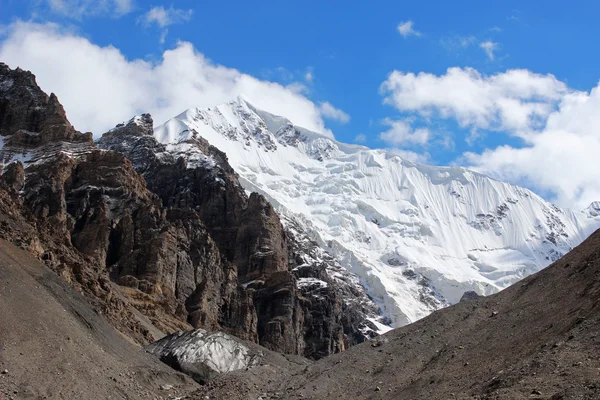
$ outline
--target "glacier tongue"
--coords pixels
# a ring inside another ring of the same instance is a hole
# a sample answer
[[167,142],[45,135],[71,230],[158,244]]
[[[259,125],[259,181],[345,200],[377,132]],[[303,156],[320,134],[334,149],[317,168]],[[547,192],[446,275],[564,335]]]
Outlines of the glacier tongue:
[[418,165],[385,151],[341,143],[292,124],[286,119],[255,108],[240,97],[231,102],[208,109],[191,109],[155,128],[154,135],[162,143],[174,146],[189,142],[193,137],[201,136],[226,153],[246,190],[259,192],[269,199],[280,214],[300,223],[311,238],[339,260],[341,265],[357,275],[372,297],[396,326],[409,323],[425,316],[434,310],[459,301],[464,292],[473,291],[485,295],[493,293],[546,266],[578,244],[600,225],[600,214],[594,206],[579,212],[558,208],[527,189],[499,181],[463,168]]

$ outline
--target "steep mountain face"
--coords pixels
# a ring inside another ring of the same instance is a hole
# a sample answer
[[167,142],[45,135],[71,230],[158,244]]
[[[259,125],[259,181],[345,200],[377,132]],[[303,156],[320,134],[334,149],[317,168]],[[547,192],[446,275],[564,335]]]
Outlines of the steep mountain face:
[[426,166],[415,164],[385,151],[344,144],[294,125],[284,118],[267,113],[239,99],[210,109],[190,109],[155,129],[153,137],[188,163],[201,162],[195,143],[205,140],[226,153],[232,167],[239,175],[242,186],[248,191],[261,193],[283,217],[284,225],[300,227],[306,236],[349,271],[356,274],[371,296],[395,325],[403,325],[416,320],[441,307],[458,302],[465,292],[474,291],[482,295],[491,294],[546,266],[559,258],[580,242],[600,225],[598,206],[593,204],[585,211],[577,212],[558,208],[526,189],[498,181],[463,168]]
[[[0,237],[28,250],[79,290],[87,295],[94,308],[101,313],[116,327],[134,340],[144,343],[153,339],[151,334],[134,316],[131,309],[112,289],[101,259],[97,254],[88,254],[74,247],[82,224],[72,215],[67,212],[68,203],[73,204],[75,197],[88,193],[92,196],[93,188],[77,190],[71,177],[75,174],[78,162],[94,152],[91,134],[83,134],[76,132],[66,119],[64,111],[54,95],[48,96],[39,89],[32,74],[18,69],[12,70],[0,62],[0,186]],[[115,159],[122,161],[122,169],[114,169],[126,173],[127,164],[121,155],[104,153],[105,158],[96,164],[100,169],[114,164]],[[88,215],[93,218],[99,216],[90,207]],[[88,253],[94,253],[90,245],[79,240],[87,246]],[[96,246],[100,251],[106,243],[100,242]],[[120,183],[117,188],[123,189]]]
[[[194,327],[227,332],[277,351],[317,358],[337,352],[376,334],[378,330],[378,308],[368,298],[355,277],[341,270],[333,259],[311,249],[310,240],[305,247],[285,230],[272,206],[260,194],[247,195],[224,154],[200,138],[180,143],[176,147],[162,145],[152,135],[152,118],[148,115],[140,116],[106,134],[100,142],[102,149],[93,144],[91,134],[78,133],[68,121],[62,107],[54,95],[48,96],[38,87],[32,74],[0,64],[0,199],[0,236],[28,249],[88,296],[116,327],[140,343],[151,341],[158,335]],[[304,285],[312,278],[321,286]]]
[[[263,196],[253,193],[249,197],[240,184],[225,155],[202,138],[194,137],[173,146],[160,144],[152,135],[152,121],[149,115],[138,116],[106,133],[97,143],[102,148],[122,153],[133,161],[133,167],[143,176],[150,190],[159,196],[167,210],[188,209],[198,214],[225,260],[235,266],[237,282],[251,298],[251,306],[256,312],[256,335],[259,343],[268,348],[295,354],[304,354],[317,358],[337,352],[376,334],[381,328],[377,307],[367,297],[357,278],[342,269],[332,257],[322,251],[298,229],[284,229],[276,212]],[[190,322],[197,327],[206,327],[206,312],[190,305],[190,301],[197,301],[207,291],[201,286],[195,291],[186,294]],[[236,308],[239,299],[231,299],[221,305],[221,314],[243,315]],[[121,281],[135,275],[135,270],[120,268]],[[222,327],[236,328],[241,323],[234,320]],[[212,274],[206,277],[206,284],[216,279]]]

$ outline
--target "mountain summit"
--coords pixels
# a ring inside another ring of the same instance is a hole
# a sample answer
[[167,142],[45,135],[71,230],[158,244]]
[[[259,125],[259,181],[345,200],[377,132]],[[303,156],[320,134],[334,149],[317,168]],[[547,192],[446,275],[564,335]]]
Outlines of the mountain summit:
[[258,109],[240,97],[232,101],[206,109],[191,108],[154,129],[154,137],[172,151],[192,163],[199,158],[192,142],[195,138],[203,138],[226,154],[242,185],[249,192],[257,192],[265,196],[286,221],[299,225],[311,238],[349,270],[358,275],[369,294],[397,327],[419,319],[439,308],[458,302],[465,292],[474,291],[481,295],[491,294],[541,269],[559,258],[583,240],[600,225],[600,217],[592,205],[587,211],[573,211],[559,208],[527,189],[499,181],[464,168],[419,165],[386,151],[341,143],[325,136],[294,125],[288,119]]

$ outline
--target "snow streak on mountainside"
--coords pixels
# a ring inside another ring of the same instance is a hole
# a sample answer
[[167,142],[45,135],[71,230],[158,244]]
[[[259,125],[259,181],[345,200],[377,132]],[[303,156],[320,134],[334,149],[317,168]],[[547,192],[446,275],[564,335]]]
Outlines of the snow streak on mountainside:
[[210,162],[196,159],[194,147],[185,141],[199,135],[226,153],[246,190],[264,194],[285,218],[301,224],[305,232],[350,271],[358,275],[372,297],[395,325],[403,325],[423,317],[436,309],[458,301],[464,292],[472,290],[485,295],[493,293],[546,266],[578,244],[600,225],[600,203],[593,203],[587,210],[578,212],[558,208],[527,189],[501,182],[463,168],[425,166],[416,164],[384,151],[340,143],[321,135],[293,125],[288,120],[257,109],[240,98],[210,109],[190,109],[155,129],[154,137],[191,162]]

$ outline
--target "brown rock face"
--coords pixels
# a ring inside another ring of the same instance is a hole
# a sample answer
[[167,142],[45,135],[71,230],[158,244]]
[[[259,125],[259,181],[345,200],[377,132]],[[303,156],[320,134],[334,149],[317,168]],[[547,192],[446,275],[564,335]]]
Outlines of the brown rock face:
[[4,184],[8,186],[8,188],[17,193],[23,186],[25,177],[23,163],[10,163],[4,170],[0,169],[0,173],[4,182]]
[[[244,292],[240,293],[232,267],[223,259],[195,210],[165,209],[157,196],[146,189],[146,182],[132,167],[130,161],[121,154],[98,149],[88,140],[91,136],[77,133],[66,119],[64,111],[54,96],[47,97],[37,86],[32,74],[3,66],[0,76],[3,106],[1,115],[3,147],[0,151],[0,160],[8,164],[3,168],[2,183],[4,194],[12,199],[6,212],[27,217],[22,225],[31,227],[24,235],[27,242],[40,243],[39,257],[45,257],[51,266],[85,291],[95,300],[121,299],[113,290],[109,277],[126,286],[121,290],[128,301],[141,311],[160,329],[167,332],[189,328],[186,300],[196,319],[210,329],[224,327],[243,338],[255,339],[251,301]],[[121,300],[117,308],[111,310],[117,319],[138,326]],[[12,224],[4,229],[4,235],[23,244]],[[143,335],[130,335],[144,344],[150,336],[147,332]],[[26,159],[24,171],[23,165],[13,159]],[[48,228],[36,231],[35,226]],[[20,196],[16,196],[16,190],[22,190]]]
[[[131,159],[140,161],[133,166],[142,173],[148,184],[148,188],[158,195],[172,216],[192,213],[199,216],[212,244],[216,246],[228,267],[223,270],[203,269],[205,275],[199,286],[185,302],[189,317],[189,322],[196,327],[233,330],[237,336],[257,341],[269,348],[290,353],[303,354],[303,323],[302,312],[293,313],[297,303],[296,283],[288,268],[288,245],[283,227],[273,208],[261,195],[253,194],[248,197],[239,183],[235,173],[228,163],[225,155],[200,137],[195,142],[196,148],[205,155],[215,160],[216,167],[203,167],[189,168],[185,159],[172,156],[152,136],[148,136],[145,124],[132,120],[129,124],[118,127],[104,135],[98,143],[100,147],[121,152]],[[212,309],[204,304],[209,299],[216,296],[225,299],[220,309]],[[228,316],[227,321],[217,322],[214,315]],[[187,217],[176,218],[180,225]],[[244,288],[241,283],[256,282]],[[297,313],[296,322],[292,317]]]
[[[353,278],[335,279],[327,272],[340,266],[320,252],[314,243],[304,247],[298,242],[300,233],[285,228],[271,204],[258,194],[246,195],[225,155],[201,137],[196,137],[189,144],[197,158],[190,158],[169,150],[152,137],[152,118],[147,114],[137,117],[105,134],[95,147],[90,134],[81,134],[71,126],[62,107],[54,95],[48,96],[39,89],[32,74],[0,64],[0,165],[4,164],[0,182],[0,235],[28,249],[88,296],[119,329],[142,344],[151,339],[150,331],[131,306],[136,307],[155,327],[167,333],[192,327],[224,331],[277,351],[317,358],[340,351],[370,335],[366,315],[376,315],[377,310]],[[316,287],[299,285],[303,278],[316,279],[323,284]],[[311,242],[302,236],[303,244]]]
[[[11,143],[34,147],[41,144],[59,140],[71,140],[91,143],[92,139],[91,133],[85,134],[78,133],[68,121],[64,109],[54,94],[48,96],[37,86],[34,75],[30,72],[19,69],[11,70],[5,63],[0,63],[0,136],[11,135]],[[38,135],[27,135],[26,132],[38,133]]]
[[[246,195],[224,153],[212,146],[202,137],[196,136],[186,143],[192,153],[182,154],[169,150],[150,136],[151,119],[137,117],[105,134],[98,142],[99,147],[120,152],[133,161],[133,166],[145,178],[149,190],[158,195],[168,210],[183,209],[196,211],[222,256],[233,268],[231,273],[235,282],[242,285],[241,293],[245,293],[249,298],[242,303],[253,309],[251,313],[235,312],[242,324],[261,345],[274,350],[317,358],[341,351],[375,333],[365,320],[365,315],[377,315],[377,310],[358,283],[332,279],[327,272],[331,269],[343,270],[335,261],[299,232],[295,234],[285,228],[271,204],[261,195],[254,193]],[[200,319],[189,298],[186,304],[193,326],[202,327],[210,319],[205,312]],[[298,278],[316,278],[327,287],[300,287]],[[192,297],[212,289],[203,287],[201,291],[196,291]],[[232,293],[229,289],[220,293],[227,298]],[[248,325],[251,316],[253,325]],[[192,160],[206,160],[199,163]],[[230,306],[236,303],[227,301]],[[295,268],[302,265],[302,270]]]

